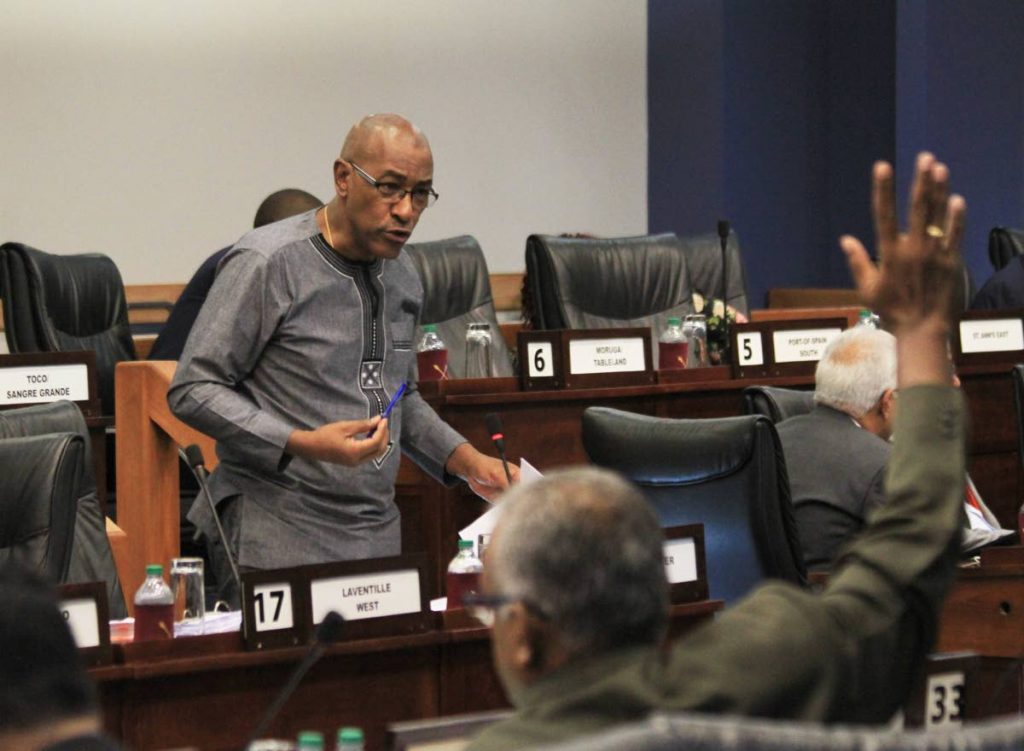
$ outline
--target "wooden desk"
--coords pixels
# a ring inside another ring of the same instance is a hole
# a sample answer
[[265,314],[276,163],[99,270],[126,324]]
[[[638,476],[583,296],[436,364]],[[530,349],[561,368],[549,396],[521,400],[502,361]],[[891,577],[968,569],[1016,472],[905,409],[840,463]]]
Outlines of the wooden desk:
[[[727,367],[659,373],[662,382],[653,385],[561,391],[520,392],[516,378],[446,381],[421,384],[421,393],[440,415],[482,450],[494,453],[485,425],[485,414],[497,411],[503,418],[509,460],[516,462],[525,457],[542,471],[587,463],[581,436],[581,416],[586,407],[600,405],[661,417],[702,418],[742,414],[742,390],[753,382],[732,380]],[[146,562],[167,562],[178,553],[179,531],[178,445],[201,444],[209,467],[216,461],[212,440],[184,425],[169,412],[165,394],[176,364],[169,362],[132,362],[117,365],[117,414],[118,522],[126,532],[131,553],[130,570],[139,574],[122,583],[126,592],[133,592],[141,581]],[[982,496],[1004,526],[1014,527],[1023,487],[1017,441],[1017,425],[1008,366],[987,365],[964,368],[960,374],[974,428],[969,445],[969,468]],[[402,542],[405,552],[426,552],[433,565],[429,583],[431,597],[440,594],[444,568],[456,549],[457,532],[484,511],[485,504],[464,486],[444,489],[404,458],[396,485],[396,501],[402,513]],[[798,388],[812,388],[812,376],[761,379],[762,384]]]
[[972,651],[989,656],[1024,657],[1024,564],[999,566],[988,566],[958,571],[957,579],[947,599],[941,616],[937,650],[945,652]]
[[[106,730],[135,750],[191,746],[203,750],[238,749],[257,723],[306,651],[303,647],[246,653],[240,634],[232,633],[159,642],[114,645],[116,664],[90,671],[98,683]],[[506,707],[508,703],[491,665],[489,631],[479,626],[443,630],[439,629],[420,634],[355,641],[331,646],[322,660],[314,666],[268,732],[268,736],[293,738],[303,729],[321,730],[328,738],[342,725],[363,726],[368,751],[384,748],[386,723]],[[719,600],[672,606],[673,633],[680,633],[710,619],[723,606]]]

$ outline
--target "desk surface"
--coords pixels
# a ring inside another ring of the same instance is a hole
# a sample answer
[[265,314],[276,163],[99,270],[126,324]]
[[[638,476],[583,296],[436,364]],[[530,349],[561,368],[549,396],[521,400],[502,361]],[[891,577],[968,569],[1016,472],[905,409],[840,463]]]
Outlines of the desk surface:
[[[135,750],[189,746],[201,749],[237,749],[257,723],[306,651],[304,647],[246,652],[239,632],[165,641],[114,645],[115,664],[90,670],[99,685],[106,730]],[[364,727],[367,751],[383,748],[387,723],[509,707],[491,664],[489,630],[483,627],[443,628],[439,617],[437,629],[415,634],[344,642],[330,646],[322,659],[313,667],[271,727],[269,736],[294,738],[301,729],[317,729],[328,735],[344,724]],[[710,619],[723,605],[718,600],[672,606],[673,634],[678,634]]]

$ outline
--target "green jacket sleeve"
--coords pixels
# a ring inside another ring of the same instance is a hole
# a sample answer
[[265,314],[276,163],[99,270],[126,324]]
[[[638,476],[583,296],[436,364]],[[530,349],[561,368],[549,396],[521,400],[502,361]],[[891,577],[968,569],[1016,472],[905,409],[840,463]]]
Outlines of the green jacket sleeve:
[[957,552],[965,473],[965,420],[962,394],[948,386],[925,386],[900,391],[896,430],[898,437],[886,477],[887,501],[871,517],[863,533],[846,549],[825,591],[817,595],[781,582],[764,585],[721,615],[715,622],[676,643],[663,675],[666,707],[820,721],[877,722],[888,720],[905,698],[917,667],[934,642],[939,610],[952,579]]

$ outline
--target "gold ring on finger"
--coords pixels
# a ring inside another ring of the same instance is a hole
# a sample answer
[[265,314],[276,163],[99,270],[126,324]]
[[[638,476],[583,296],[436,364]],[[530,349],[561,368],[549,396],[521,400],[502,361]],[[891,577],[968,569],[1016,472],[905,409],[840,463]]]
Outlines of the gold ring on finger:
[[941,239],[945,237],[945,233],[942,228],[936,225],[932,224],[926,227],[926,234],[932,238]]

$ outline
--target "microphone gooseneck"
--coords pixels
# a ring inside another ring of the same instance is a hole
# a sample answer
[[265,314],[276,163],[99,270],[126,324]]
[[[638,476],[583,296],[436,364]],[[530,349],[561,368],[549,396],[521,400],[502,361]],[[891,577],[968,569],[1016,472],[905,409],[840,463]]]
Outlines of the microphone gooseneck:
[[496,413],[488,413],[485,417],[486,425],[491,439],[498,451],[501,459],[508,483],[511,485],[513,481],[508,464],[505,448],[504,436],[500,416]]
[[200,491],[204,496],[212,515],[220,542],[224,550],[239,596],[241,596],[241,583],[239,570],[232,551],[228,543],[220,518],[208,487],[207,478],[202,451],[198,445],[192,444],[184,448],[179,447],[179,454],[186,463],[200,486]]
[[720,241],[720,245],[722,261],[721,299],[725,305],[729,304],[727,296],[728,292],[727,257],[727,248],[728,238],[730,231],[730,225],[728,220],[720,219],[717,224],[717,230]]
[[303,659],[297,666],[287,682],[247,740],[244,747],[248,748],[251,743],[262,735],[296,689],[308,670],[322,657],[328,644],[338,641],[342,634],[345,618],[333,610],[327,613],[314,632],[314,640]]

